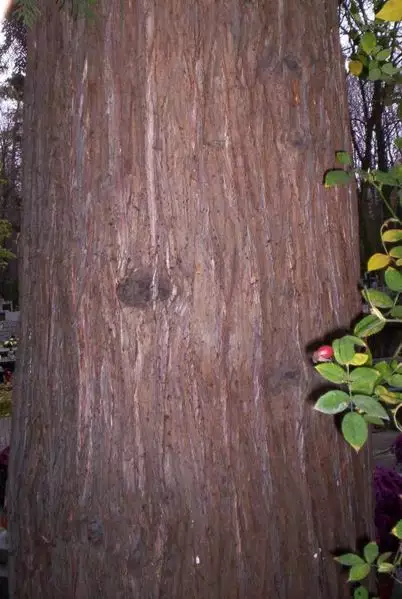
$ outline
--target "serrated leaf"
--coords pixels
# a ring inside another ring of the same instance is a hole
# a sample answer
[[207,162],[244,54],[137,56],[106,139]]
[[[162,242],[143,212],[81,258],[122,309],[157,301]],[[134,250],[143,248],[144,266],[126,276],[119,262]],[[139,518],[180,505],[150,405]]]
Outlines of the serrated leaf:
[[349,71],[351,74],[357,77],[360,75],[363,69],[363,65],[361,61],[359,60],[351,60],[348,65]]
[[381,71],[387,75],[391,76],[391,77],[395,74],[399,72],[399,69],[392,64],[390,63],[386,63],[381,66]]
[[352,161],[352,159],[349,153],[345,151],[337,151],[335,155],[336,156],[336,160],[341,164],[346,166],[351,165]]
[[364,317],[355,325],[354,330],[354,334],[360,337],[366,338],[381,331],[384,327],[386,323],[382,320],[373,315],[369,315]]
[[373,51],[377,44],[375,35],[371,31],[367,31],[362,37],[360,42],[360,46],[365,53],[370,55],[372,51]]
[[378,68],[372,68],[369,72],[367,78],[371,81],[375,81],[381,79],[381,70]]
[[364,565],[365,561],[358,555],[353,553],[347,553],[341,555],[334,558],[337,562],[344,566],[348,566],[349,567],[359,565]]
[[375,367],[376,370],[381,374],[382,378],[386,379],[386,380],[392,375],[393,371],[388,363],[384,361],[380,361],[382,362],[376,362]]
[[388,266],[391,260],[389,256],[387,254],[377,253],[370,257],[368,261],[367,268],[367,272],[371,272],[375,270],[379,270],[384,268]]
[[363,587],[364,586],[359,586],[354,590],[353,599],[369,599],[369,594],[367,588]]
[[378,52],[375,56],[377,61],[383,61],[388,59],[391,54],[391,50],[387,48],[388,49],[383,49]]
[[400,539],[402,539],[402,520],[399,520],[391,531],[393,535],[394,535]]
[[366,342],[364,340],[357,336],[353,335],[347,335],[343,337],[346,338],[353,342],[354,344],[359,346],[360,347],[366,348],[368,347]]
[[358,367],[353,370],[350,375],[350,382],[351,390],[355,393],[361,393],[371,395],[373,392],[375,384],[377,383],[381,375],[379,371],[378,371],[373,368],[365,367]]
[[324,181],[324,185],[326,188],[338,185],[343,185],[348,184],[352,180],[352,176],[349,172],[339,169],[335,169],[328,171],[325,175]]
[[356,353],[353,358],[349,363],[350,365],[357,366],[361,366],[369,362],[369,354],[367,353]]
[[372,424],[377,426],[384,427],[385,425],[384,421],[380,418],[374,417],[375,416],[370,416],[366,414],[363,414],[363,417],[365,421],[369,424]]
[[382,233],[382,240],[385,242],[396,242],[402,240],[402,229],[388,229],[388,230]]
[[352,339],[348,335],[333,341],[332,346],[334,352],[334,356],[336,360],[339,364],[348,364],[353,358],[355,354],[355,345]]
[[391,267],[388,267],[384,274],[385,282],[388,288],[394,291],[398,292],[402,292],[402,274],[397,270]]
[[374,315],[381,321],[386,322],[386,320],[384,316],[381,311],[377,308],[375,306],[371,305],[370,307],[370,311],[372,315]]
[[369,416],[373,417],[377,417],[385,420],[389,420],[389,416],[386,411],[380,403],[375,399],[369,396],[363,395],[354,395],[352,398],[353,402],[358,410],[362,411]]
[[400,319],[402,320],[402,305],[397,305],[399,306],[395,306],[391,311],[391,315],[393,318]]
[[377,560],[377,565],[379,565],[384,562],[388,560],[392,555],[392,552],[385,552],[380,554]]
[[346,373],[344,369],[340,366],[336,364],[332,363],[323,363],[314,367],[319,373],[322,377],[331,382],[338,384],[344,383],[346,380]]
[[[343,418],[341,426],[342,433],[345,440],[357,451],[359,451],[366,441],[368,436],[368,427],[366,422],[363,417],[355,412],[348,412]],[[360,580],[360,578],[356,578],[353,580]]]
[[402,20],[402,0],[388,0],[381,9],[375,16],[378,19],[386,21],[398,21]]
[[389,390],[385,387],[381,385],[378,385],[375,390],[376,395],[377,395],[382,402],[388,405],[396,405],[400,403],[400,399],[397,393],[393,392]]
[[362,580],[368,576],[371,570],[371,566],[369,564],[365,563],[360,565],[352,566],[349,572],[348,582],[353,582]]
[[395,374],[390,377],[389,381],[388,381],[391,386],[396,387],[401,387],[402,389],[402,374]]
[[374,289],[365,289],[362,294],[365,299],[372,305],[379,308],[393,308],[394,303],[391,297],[384,292]]
[[366,544],[363,550],[363,554],[366,561],[366,562],[370,564],[374,562],[377,558],[379,554],[379,550],[378,546],[376,542],[368,542],[370,543]]
[[377,170],[373,172],[374,179],[378,182],[385,185],[396,185],[398,181],[396,176],[391,172],[381,171],[382,170]]
[[387,562],[382,562],[377,568],[378,572],[381,573],[391,573],[395,568],[394,564]]
[[394,258],[402,258],[402,246],[398,246],[391,248],[389,252],[390,256],[391,256]]
[[314,409],[320,412],[327,414],[336,414],[344,411],[349,406],[350,400],[349,395],[343,391],[337,390],[331,390],[326,393],[319,398],[314,407]]

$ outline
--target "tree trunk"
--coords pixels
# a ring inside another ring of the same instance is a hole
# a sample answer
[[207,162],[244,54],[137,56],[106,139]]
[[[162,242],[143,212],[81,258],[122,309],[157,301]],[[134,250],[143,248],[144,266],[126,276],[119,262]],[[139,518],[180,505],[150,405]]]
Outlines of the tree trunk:
[[371,531],[369,452],[355,456],[341,439],[332,420],[312,410],[311,399],[320,383],[306,356],[307,347],[359,313],[357,213],[352,189],[324,190],[322,173],[333,165],[334,152],[348,145],[344,76],[339,47],[335,2],[322,0],[266,2],[188,0],[138,1],[98,0],[94,20],[75,22],[51,0],[44,0],[41,19],[30,34],[25,123],[25,154],[22,277],[22,333],[11,464],[10,518],[13,598],[22,599],[155,599],[322,599],[347,597],[346,583],[331,554],[337,547],[353,546],[358,536]]

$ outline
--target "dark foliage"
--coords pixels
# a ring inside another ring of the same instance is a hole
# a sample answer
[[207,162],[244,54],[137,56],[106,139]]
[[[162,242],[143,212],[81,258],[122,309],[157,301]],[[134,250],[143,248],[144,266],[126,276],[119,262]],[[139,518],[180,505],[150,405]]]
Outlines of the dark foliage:
[[14,56],[14,61],[15,65],[14,70],[14,74],[19,75],[24,74],[26,69],[27,53],[27,28],[19,17],[17,12],[13,9],[8,15],[3,24],[4,41],[1,47],[0,46],[1,65],[4,70],[5,67],[4,58],[8,52],[12,49]]
[[396,537],[392,535],[391,530],[402,517],[402,477],[396,471],[386,468],[377,466],[375,469],[373,478],[375,495],[375,523],[378,543],[381,551],[396,551],[400,542]]

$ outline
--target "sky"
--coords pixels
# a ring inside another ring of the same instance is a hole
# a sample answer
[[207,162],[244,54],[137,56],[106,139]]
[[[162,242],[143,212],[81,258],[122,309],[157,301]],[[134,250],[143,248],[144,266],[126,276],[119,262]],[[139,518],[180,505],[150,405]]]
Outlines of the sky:
[[7,11],[10,7],[12,0],[0,0],[0,24],[1,24],[4,18]]

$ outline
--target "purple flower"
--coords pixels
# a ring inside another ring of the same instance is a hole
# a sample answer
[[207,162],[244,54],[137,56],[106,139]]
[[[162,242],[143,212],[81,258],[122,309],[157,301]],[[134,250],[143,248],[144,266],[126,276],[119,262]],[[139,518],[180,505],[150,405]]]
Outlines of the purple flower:
[[398,547],[399,541],[391,532],[392,528],[402,517],[402,476],[393,470],[386,468],[377,466],[374,471],[373,478],[375,497],[375,523],[377,538],[381,551],[395,551]]

